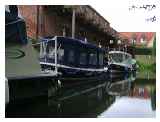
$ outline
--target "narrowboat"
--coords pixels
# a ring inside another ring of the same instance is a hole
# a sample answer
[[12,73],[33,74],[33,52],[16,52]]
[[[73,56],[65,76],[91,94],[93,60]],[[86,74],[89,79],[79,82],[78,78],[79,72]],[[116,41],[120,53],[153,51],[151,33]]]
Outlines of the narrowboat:
[[53,37],[40,38],[40,64],[43,72],[55,72],[63,77],[81,78],[85,77],[89,78],[91,75],[91,77],[95,76],[96,77],[100,75],[105,74],[108,70],[107,66],[105,66],[104,59],[105,51],[104,49],[90,43],[78,39],[74,39],[69,37],[57,36]]
[[113,73],[120,72],[129,72],[135,70],[136,64],[136,60],[132,58],[132,55],[126,52],[122,51],[109,51],[108,54],[108,70]]
[[48,94],[48,88],[50,87],[51,81],[53,85],[54,80],[56,83],[56,74],[45,74],[41,72],[41,69],[38,58],[37,58],[39,55],[33,47],[31,41],[28,39],[26,29],[26,23],[24,19],[18,15],[18,7],[15,5],[8,5],[10,6],[5,6],[5,98],[6,110],[8,105],[8,104],[13,103],[26,99],[31,99],[35,97],[43,96],[47,96]]

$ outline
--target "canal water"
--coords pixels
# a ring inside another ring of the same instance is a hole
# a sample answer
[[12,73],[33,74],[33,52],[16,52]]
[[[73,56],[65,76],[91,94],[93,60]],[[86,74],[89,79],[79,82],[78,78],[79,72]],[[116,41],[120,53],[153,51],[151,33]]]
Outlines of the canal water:
[[85,83],[69,87],[63,87],[58,90],[55,96],[50,97],[46,96],[27,100],[20,101],[15,103],[9,104],[6,108],[5,117],[43,117],[62,118],[66,117],[75,118],[94,118],[125,117],[146,117],[148,118],[156,116],[156,79],[147,77],[143,78],[136,78],[136,75],[131,73],[126,75],[111,75],[106,81],[102,82],[100,81]]

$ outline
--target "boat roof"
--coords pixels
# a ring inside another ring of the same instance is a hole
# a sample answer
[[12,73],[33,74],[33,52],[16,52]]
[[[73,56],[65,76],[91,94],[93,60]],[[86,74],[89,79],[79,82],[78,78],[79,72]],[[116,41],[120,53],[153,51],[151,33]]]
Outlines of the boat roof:
[[110,51],[107,53],[112,54],[121,54],[126,55],[130,57],[132,57],[132,55],[126,52],[122,51]]
[[52,36],[48,37],[44,37],[39,40],[44,41],[48,41],[46,42],[53,41],[56,37],[58,42],[61,41],[67,44],[68,43],[73,45],[77,45],[77,44],[81,46],[85,46],[87,48],[97,49],[99,51],[105,51],[105,49],[103,48],[101,48],[94,44],[92,44],[88,42],[86,42],[82,40],[78,39],[74,39],[70,37],[58,36]]

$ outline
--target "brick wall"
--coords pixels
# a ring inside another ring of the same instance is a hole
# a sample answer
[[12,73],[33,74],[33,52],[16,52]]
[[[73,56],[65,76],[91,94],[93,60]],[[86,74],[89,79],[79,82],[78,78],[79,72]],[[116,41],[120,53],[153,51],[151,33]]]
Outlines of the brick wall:
[[[56,36],[61,36],[63,35],[63,31],[64,25],[66,28],[66,36],[72,37],[71,36],[72,21],[71,17],[65,16],[57,15],[55,11],[48,12],[45,6],[24,5],[23,5],[19,5],[18,7],[21,14],[24,18],[26,22],[27,26],[27,33],[29,37],[36,39],[38,33],[38,37],[43,36],[53,36],[58,35]],[[79,36],[81,35],[83,39],[85,36],[89,41],[96,44],[100,41],[106,42],[108,40],[107,33],[106,35],[99,32],[98,32],[96,28],[94,32],[92,28],[87,27],[85,27],[89,25],[86,25],[80,22],[82,20],[78,20],[76,17],[76,25],[75,29],[76,29],[75,37],[77,38],[81,37]],[[37,25],[37,19],[38,11],[37,7],[39,7],[38,28]],[[78,34],[81,32],[86,32],[86,34],[85,35]],[[83,31],[80,30],[82,29]]]
[[19,5],[18,8],[20,13],[25,20],[27,29],[27,34],[29,37],[36,38],[36,30],[37,18],[36,20],[37,14],[37,10],[36,6],[30,5],[32,6],[28,5]]

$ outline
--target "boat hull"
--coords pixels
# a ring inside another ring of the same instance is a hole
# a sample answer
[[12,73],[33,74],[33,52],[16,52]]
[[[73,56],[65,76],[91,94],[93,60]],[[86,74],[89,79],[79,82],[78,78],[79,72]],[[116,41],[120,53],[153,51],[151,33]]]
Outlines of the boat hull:
[[130,67],[120,65],[116,64],[110,64],[108,67],[109,72],[114,73],[120,73],[131,72],[132,70],[132,68]]
[[[85,78],[94,77],[98,77],[105,74],[107,77],[108,70],[106,69],[101,68],[97,69],[89,68],[76,67],[72,67],[61,65],[58,64],[57,66],[58,72],[62,77],[69,78]],[[54,71],[55,69],[55,68],[54,64],[45,64],[41,62],[41,65],[42,71],[46,71],[46,69],[48,69],[47,71]]]

